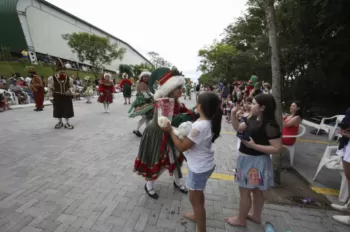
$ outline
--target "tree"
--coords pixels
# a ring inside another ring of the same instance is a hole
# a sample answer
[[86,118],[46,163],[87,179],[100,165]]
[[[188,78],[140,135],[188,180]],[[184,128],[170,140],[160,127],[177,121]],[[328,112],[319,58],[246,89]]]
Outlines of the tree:
[[153,52],[154,51],[148,53],[148,54],[151,58],[151,60],[153,64],[156,67],[154,68],[163,67],[170,67],[168,68],[172,67],[172,64],[164,59],[163,57],[160,57],[159,53]]
[[84,32],[79,33],[65,34],[61,37],[67,41],[68,46],[71,48],[73,53],[76,53],[80,62],[89,62],[92,66],[96,78],[100,69],[103,69],[105,64],[110,64],[113,60],[117,59],[122,60],[124,55],[126,51],[125,48],[118,48],[118,44],[111,44],[108,38],[102,37],[92,34]]
[[142,63],[138,65],[134,65],[133,68],[133,70],[137,78],[140,75],[143,70],[147,70],[151,72],[155,70],[155,67],[153,65],[145,64],[147,63]]
[[[276,24],[276,17],[275,13],[274,0],[265,0],[265,7],[268,33],[269,37],[269,41],[271,49],[271,58],[272,80],[272,93],[276,101],[277,106],[276,111],[276,118],[277,122],[282,130],[282,113],[283,113],[282,109],[281,86],[281,78],[280,57],[278,44]],[[281,182],[280,175],[281,177],[281,155],[274,155],[273,159],[275,183],[280,184]]]
[[[349,76],[350,70],[350,52],[349,36],[350,32],[350,15],[347,11],[350,6],[350,1],[346,0],[333,1],[329,0],[274,0],[276,34],[278,39],[280,72],[282,93],[280,99],[288,104],[293,100],[299,100],[303,102],[304,116],[311,118],[318,116],[324,117],[336,114],[342,114],[348,105],[350,80]],[[236,21],[225,28],[222,39],[213,43],[200,51],[201,62],[198,68],[203,74],[201,79],[211,83],[222,76],[227,76],[246,81],[254,70],[261,80],[271,82],[272,78],[271,59],[272,47],[270,46],[266,7],[267,0],[248,0],[246,11]],[[235,49],[235,53],[230,56],[230,66],[225,74],[225,64],[222,60],[222,56],[213,56],[216,44],[230,45]],[[321,111],[314,111],[317,107]]]

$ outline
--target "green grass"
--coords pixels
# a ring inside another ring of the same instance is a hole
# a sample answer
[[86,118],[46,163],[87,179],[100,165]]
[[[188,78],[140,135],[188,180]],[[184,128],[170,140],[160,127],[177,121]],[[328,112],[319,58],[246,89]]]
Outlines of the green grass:
[[[51,66],[47,65],[33,65],[26,63],[16,62],[12,62],[0,61],[0,76],[5,76],[8,78],[12,76],[12,74],[16,73],[16,72],[20,73],[23,78],[27,77],[28,73],[27,66],[33,66],[35,69],[38,75],[43,76],[45,76],[44,77],[46,81],[48,77],[53,75],[55,73],[54,72]],[[94,74],[92,73],[87,72],[79,71],[78,75],[82,80],[85,76],[89,76],[94,77]],[[67,75],[73,75],[77,76],[77,74],[76,70],[66,70]]]

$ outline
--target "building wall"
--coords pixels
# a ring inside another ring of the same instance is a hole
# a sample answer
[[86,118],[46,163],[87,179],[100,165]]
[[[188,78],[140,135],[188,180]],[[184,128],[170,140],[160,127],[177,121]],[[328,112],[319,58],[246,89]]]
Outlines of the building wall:
[[7,47],[13,51],[20,51],[27,47],[23,32],[20,25],[21,25],[19,20],[18,15],[16,8],[18,0],[0,0],[0,28],[2,32],[0,36],[0,46]]
[[59,57],[72,61],[77,60],[76,55],[72,53],[66,42],[62,38],[62,34],[77,32],[87,32],[106,37],[113,43],[117,43],[119,47],[125,48],[126,52],[122,60],[116,60],[105,67],[110,70],[117,70],[120,64],[130,64],[151,63],[128,44],[122,41],[84,21],[43,0],[0,0],[0,29],[7,32],[0,36],[0,45],[7,46],[13,51],[20,51],[27,48],[29,51],[31,61],[36,61],[36,56],[32,51]]

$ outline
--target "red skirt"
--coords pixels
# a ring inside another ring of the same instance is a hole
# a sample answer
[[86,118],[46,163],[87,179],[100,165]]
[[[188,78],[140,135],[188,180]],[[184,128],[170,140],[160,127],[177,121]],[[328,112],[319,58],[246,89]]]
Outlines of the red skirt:
[[103,94],[102,96],[101,93],[98,99],[98,102],[103,103],[113,103],[113,96],[111,91],[105,90],[102,92]]

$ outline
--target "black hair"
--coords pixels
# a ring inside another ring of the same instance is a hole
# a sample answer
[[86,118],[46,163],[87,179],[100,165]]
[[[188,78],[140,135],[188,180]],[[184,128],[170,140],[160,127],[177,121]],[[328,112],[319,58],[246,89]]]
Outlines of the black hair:
[[253,99],[252,97],[248,97],[244,100],[247,101],[245,102],[252,103]]
[[252,72],[252,75],[256,75],[256,72]]
[[212,140],[213,143],[220,136],[221,126],[222,117],[223,113],[220,106],[221,106],[221,102],[217,94],[216,94],[212,92],[206,92],[199,95],[197,103],[201,105],[201,109],[206,118],[210,119],[211,121],[211,130],[213,135]]
[[273,96],[269,94],[260,94],[254,97],[254,98],[257,103],[261,106],[264,106],[265,108],[262,115],[261,124],[260,124],[262,128],[266,128],[265,127],[269,122],[276,123],[275,113],[276,109],[276,102]]
[[299,110],[297,110],[294,116],[300,116],[298,117],[302,118],[302,111],[301,102],[297,100],[296,100],[292,102],[293,105],[293,103],[297,105],[298,108],[299,106]]

